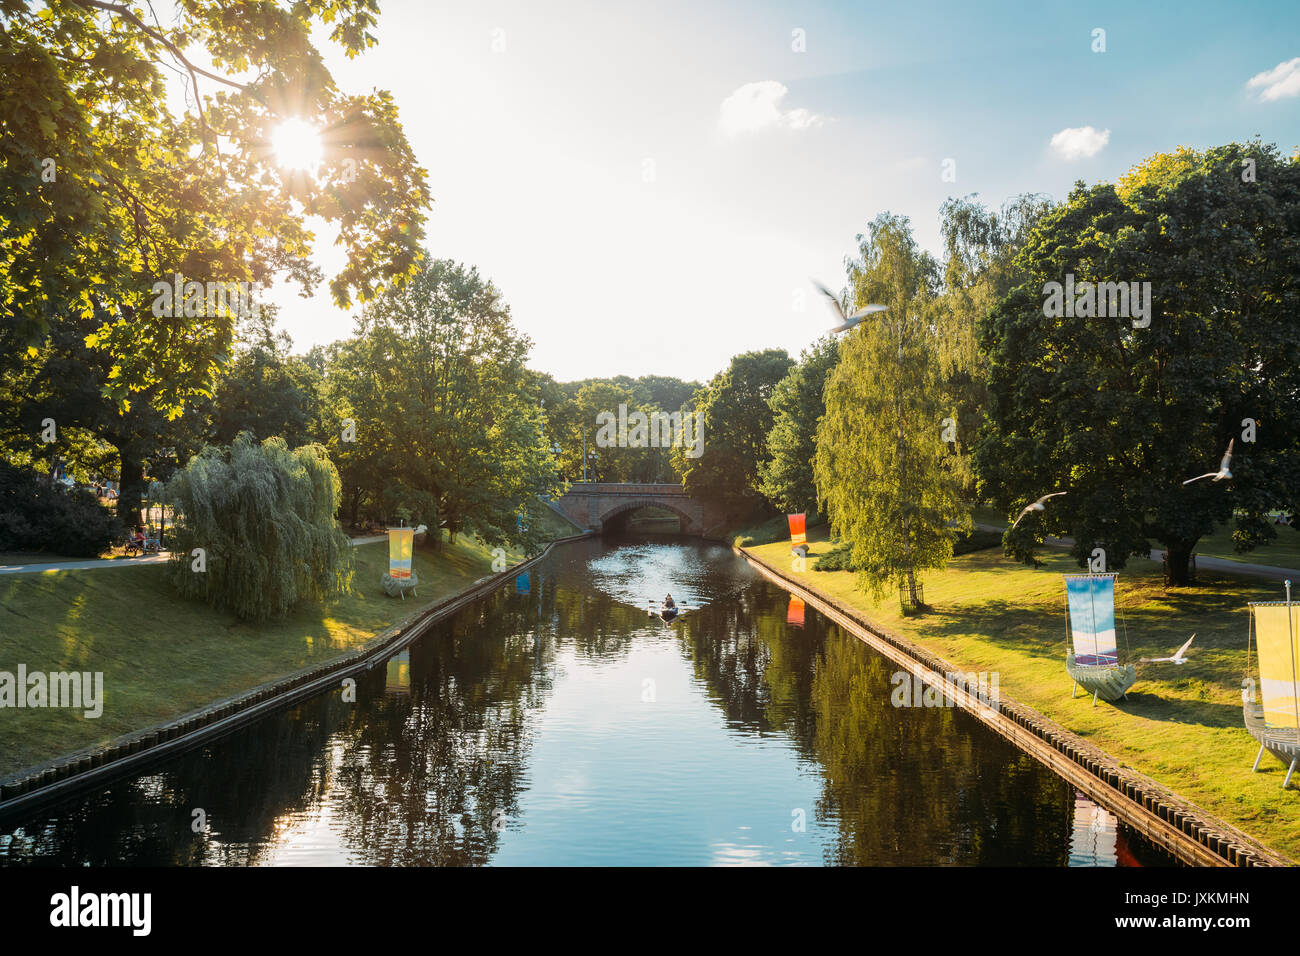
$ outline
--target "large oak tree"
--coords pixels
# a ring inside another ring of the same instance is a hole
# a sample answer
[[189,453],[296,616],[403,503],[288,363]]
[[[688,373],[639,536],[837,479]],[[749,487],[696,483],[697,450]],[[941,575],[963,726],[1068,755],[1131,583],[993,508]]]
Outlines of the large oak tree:
[[[1267,511],[1300,505],[1300,225],[1300,157],[1281,158],[1274,147],[1250,142],[1153,156],[1115,184],[1077,185],[1066,203],[1045,215],[1017,262],[1023,278],[982,326],[982,344],[989,354],[989,426],[975,455],[983,491],[1010,513],[1048,491],[1068,491],[1004,538],[1008,552],[1029,559],[1046,533],[1073,535],[1080,562],[1101,546],[1111,567],[1122,567],[1127,557],[1147,554],[1153,540],[1166,548],[1172,581],[1187,582],[1190,556],[1200,538],[1235,517],[1234,544],[1244,551],[1275,536]],[[1127,316],[1049,315],[1044,303],[1048,283],[1065,283],[1069,274],[1077,282],[1151,282],[1151,309],[1147,328]],[[1232,440],[1231,480],[1182,484],[1186,479],[1215,470]]]

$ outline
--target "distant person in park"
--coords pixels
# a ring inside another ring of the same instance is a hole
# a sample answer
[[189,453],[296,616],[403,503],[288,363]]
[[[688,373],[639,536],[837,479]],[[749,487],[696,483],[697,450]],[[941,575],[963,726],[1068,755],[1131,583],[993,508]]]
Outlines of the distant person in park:
[[145,543],[144,527],[137,525],[133,536],[132,540],[136,548],[143,552]]

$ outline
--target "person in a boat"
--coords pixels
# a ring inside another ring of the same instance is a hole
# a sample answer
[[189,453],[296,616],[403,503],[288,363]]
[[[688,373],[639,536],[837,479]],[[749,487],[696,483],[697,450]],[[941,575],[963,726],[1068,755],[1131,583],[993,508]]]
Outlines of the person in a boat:
[[666,597],[664,601],[664,608],[674,608],[675,604],[672,598],[670,592]]

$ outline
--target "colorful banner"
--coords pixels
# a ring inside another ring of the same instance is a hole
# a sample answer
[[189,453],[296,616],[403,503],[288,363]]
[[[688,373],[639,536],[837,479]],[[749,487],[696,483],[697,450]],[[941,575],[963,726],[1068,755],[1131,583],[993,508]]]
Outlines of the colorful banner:
[[1297,687],[1297,680],[1300,675],[1300,604],[1257,604],[1253,605],[1260,664],[1260,688],[1266,728],[1300,728],[1300,692]]
[[1076,665],[1099,666],[1118,664],[1114,609],[1114,587],[1115,575],[1065,575],[1072,638]]
[[805,622],[805,603],[799,598],[790,594],[787,612],[787,624],[792,626],[803,627]]
[[805,525],[806,513],[799,513],[801,514],[788,515],[792,546],[797,547],[804,545],[806,541]]
[[395,580],[409,580],[411,576],[414,534],[416,529],[412,528],[388,528],[389,537],[390,577]]

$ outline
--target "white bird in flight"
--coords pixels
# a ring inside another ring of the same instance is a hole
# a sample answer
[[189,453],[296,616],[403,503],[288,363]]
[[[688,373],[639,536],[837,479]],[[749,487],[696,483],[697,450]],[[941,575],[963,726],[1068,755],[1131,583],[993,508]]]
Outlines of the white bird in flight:
[[1032,512],[1041,512],[1045,510],[1045,504],[1050,498],[1067,494],[1066,492],[1058,492],[1045,495],[1025,507],[1018,516],[1012,526],[1013,530],[1018,525],[1019,521]]
[[1209,473],[1184,481],[1183,485],[1205,478],[1212,478],[1213,481],[1220,481],[1226,479],[1231,479],[1232,475],[1229,468],[1232,457],[1232,450],[1235,439],[1230,439],[1230,443],[1223,457],[1218,471]]
[[1143,658],[1139,659],[1139,663],[1150,663],[1169,662],[1179,665],[1186,663],[1187,659],[1185,653],[1195,637],[1195,632],[1176,652],[1172,657],[1153,658]]
[[867,316],[888,310],[885,305],[869,304],[851,315],[846,315],[840,302],[833,293],[822,284],[813,280],[815,287],[830,300],[841,320],[841,324],[829,330],[830,333],[836,333],[850,329],[856,326]]

